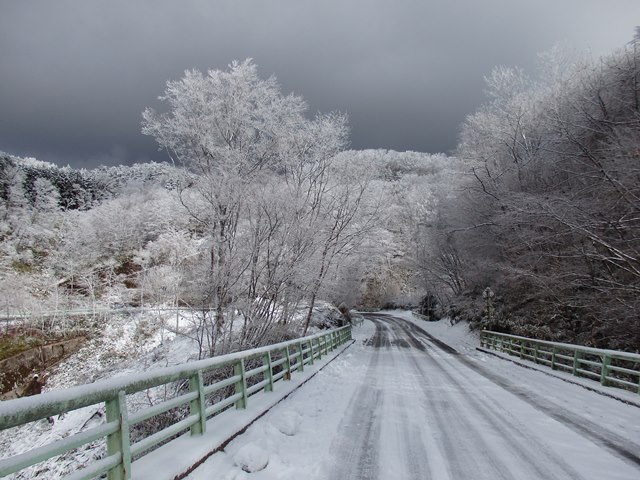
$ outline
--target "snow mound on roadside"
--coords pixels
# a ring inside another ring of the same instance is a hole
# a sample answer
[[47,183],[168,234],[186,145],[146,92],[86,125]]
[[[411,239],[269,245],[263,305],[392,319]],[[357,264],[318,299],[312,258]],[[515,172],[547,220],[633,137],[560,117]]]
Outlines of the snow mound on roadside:
[[287,411],[281,415],[271,420],[271,422],[276,429],[283,434],[287,436],[293,436],[298,433],[300,424],[302,418],[300,414],[296,412],[292,411]]
[[234,458],[234,463],[244,471],[250,473],[256,472],[265,469],[269,462],[269,453],[254,443],[248,443],[239,449]]

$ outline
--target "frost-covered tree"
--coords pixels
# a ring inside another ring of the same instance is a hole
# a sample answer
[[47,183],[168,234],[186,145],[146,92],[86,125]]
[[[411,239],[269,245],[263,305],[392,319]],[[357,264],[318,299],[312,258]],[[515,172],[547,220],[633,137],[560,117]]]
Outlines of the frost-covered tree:
[[43,215],[52,214],[59,211],[59,207],[60,195],[58,190],[51,181],[45,178],[39,178],[34,181],[33,190],[34,188],[34,202],[33,206],[35,211]]
[[456,194],[463,176],[459,161],[441,154],[430,154],[415,152],[398,152],[383,150],[345,151],[340,156],[346,163],[363,165],[371,177],[367,195],[377,199],[376,220],[370,238],[366,239],[361,248],[362,255],[358,267],[360,274],[357,290],[361,296],[359,302],[368,307],[379,307],[385,305],[415,305],[425,291],[446,296],[448,288],[441,288],[432,281],[428,268],[434,264],[434,230],[438,213]]
[[497,69],[488,80],[492,100],[465,121],[458,155],[470,161],[472,178],[465,200],[459,202],[449,230],[467,266],[467,293],[477,296],[489,283],[497,295],[498,313],[516,320],[514,324],[523,334],[533,324],[543,328],[545,334],[601,346],[624,347],[629,345],[628,331],[637,331],[637,297],[640,267],[638,236],[638,198],[637,153],[640,143],[638,78],[640,53],[633,43],[625,48],[596,62],[581,60],[569,62],[556,51],[546,55],[542,78],[533,82],[517,71],[503,68]]
[[319,248],[314,238],[324,214],[323,206],[329,187],[331,158],[345,146],[347,135],[346,118],[340,114],[320,115],[311,120],[305,117],[306,105],[300,96],[282,94],[275,78],[260,79],[253,61],[233,62],[227,71],[211,70],[206,74],[196,71],[187,71],[181,80],[168,82],[166,92],[161,98],[169,107],[164,114],[149,109],[144,112],[143,133],[153,136],[172,157],[194,174],[178,186],[181,201],[191,218],[196,231],[205,236],[208,246],[208,271],[203,281],[201,304],[215,308],[212,335],[217,337],[232,330],[226,323],[225,310],[231,310],[231,302],[244,313],[246,335],[251,323],[262,325],[276,317],[285,322],[288,299],[294,291],[305,291],[296,272]]

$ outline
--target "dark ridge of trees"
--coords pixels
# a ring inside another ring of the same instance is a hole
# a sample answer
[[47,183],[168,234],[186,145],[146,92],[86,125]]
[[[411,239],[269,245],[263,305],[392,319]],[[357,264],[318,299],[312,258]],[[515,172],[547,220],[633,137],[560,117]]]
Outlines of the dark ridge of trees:
[[145,185],[159,185],[169,189],[175,188],[178,178],[177,169],[167,163],[154,163],[136,164],[129,166],[122,165],[111,167],[102,166],[95,169],[76,169],[69,167],[59,167],[53,164],[32,159],[23,159],[0,153],[0,200],[9,201],[10,187],[19,182],[23,189],[25,198],[31,206],[35,205],[37,194],[36,180],[41,179],[48,181],[58,193],[57,200],[61,210],[87,210],[100,203],[116,196],[129,185],[135,184],[139,187]]

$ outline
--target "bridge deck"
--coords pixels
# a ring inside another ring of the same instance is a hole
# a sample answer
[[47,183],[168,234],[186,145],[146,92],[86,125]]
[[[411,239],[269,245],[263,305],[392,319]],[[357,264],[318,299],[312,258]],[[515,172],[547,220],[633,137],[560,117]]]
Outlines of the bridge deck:
[[268,463],[264,469],[251,474],[251,479],[434,479],[438,480],[485,479],[584,479],[635,480],[640,478],[640,409],[537,372],[520,368],[482,353],[459,354],[436,340],[420,327],[389,315],[369,315],[370,322],[356,330],[359,340],[306,386],[275,408],[227,447],[226,451],[215,455],[190,475],[190,479],[243,479],[246,475],[240,468],[255,470]]

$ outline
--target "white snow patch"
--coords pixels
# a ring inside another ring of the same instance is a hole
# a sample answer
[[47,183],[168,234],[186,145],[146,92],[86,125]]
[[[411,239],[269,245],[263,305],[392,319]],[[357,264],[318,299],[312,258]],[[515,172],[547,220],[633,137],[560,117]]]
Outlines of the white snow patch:
[[271,422],[276,429],[283,434],[287,436],[294,436],[299,430],[299,426],[303,417],[298,413],[294,411],[285,411],[282,415],[278,416],[271,420]]
[[244,471],[250,473],[260,471],[265,469],[269,462],[269,454],[259,446],[253,443],[248,443],[239,449],[234,456],[234,463]]

